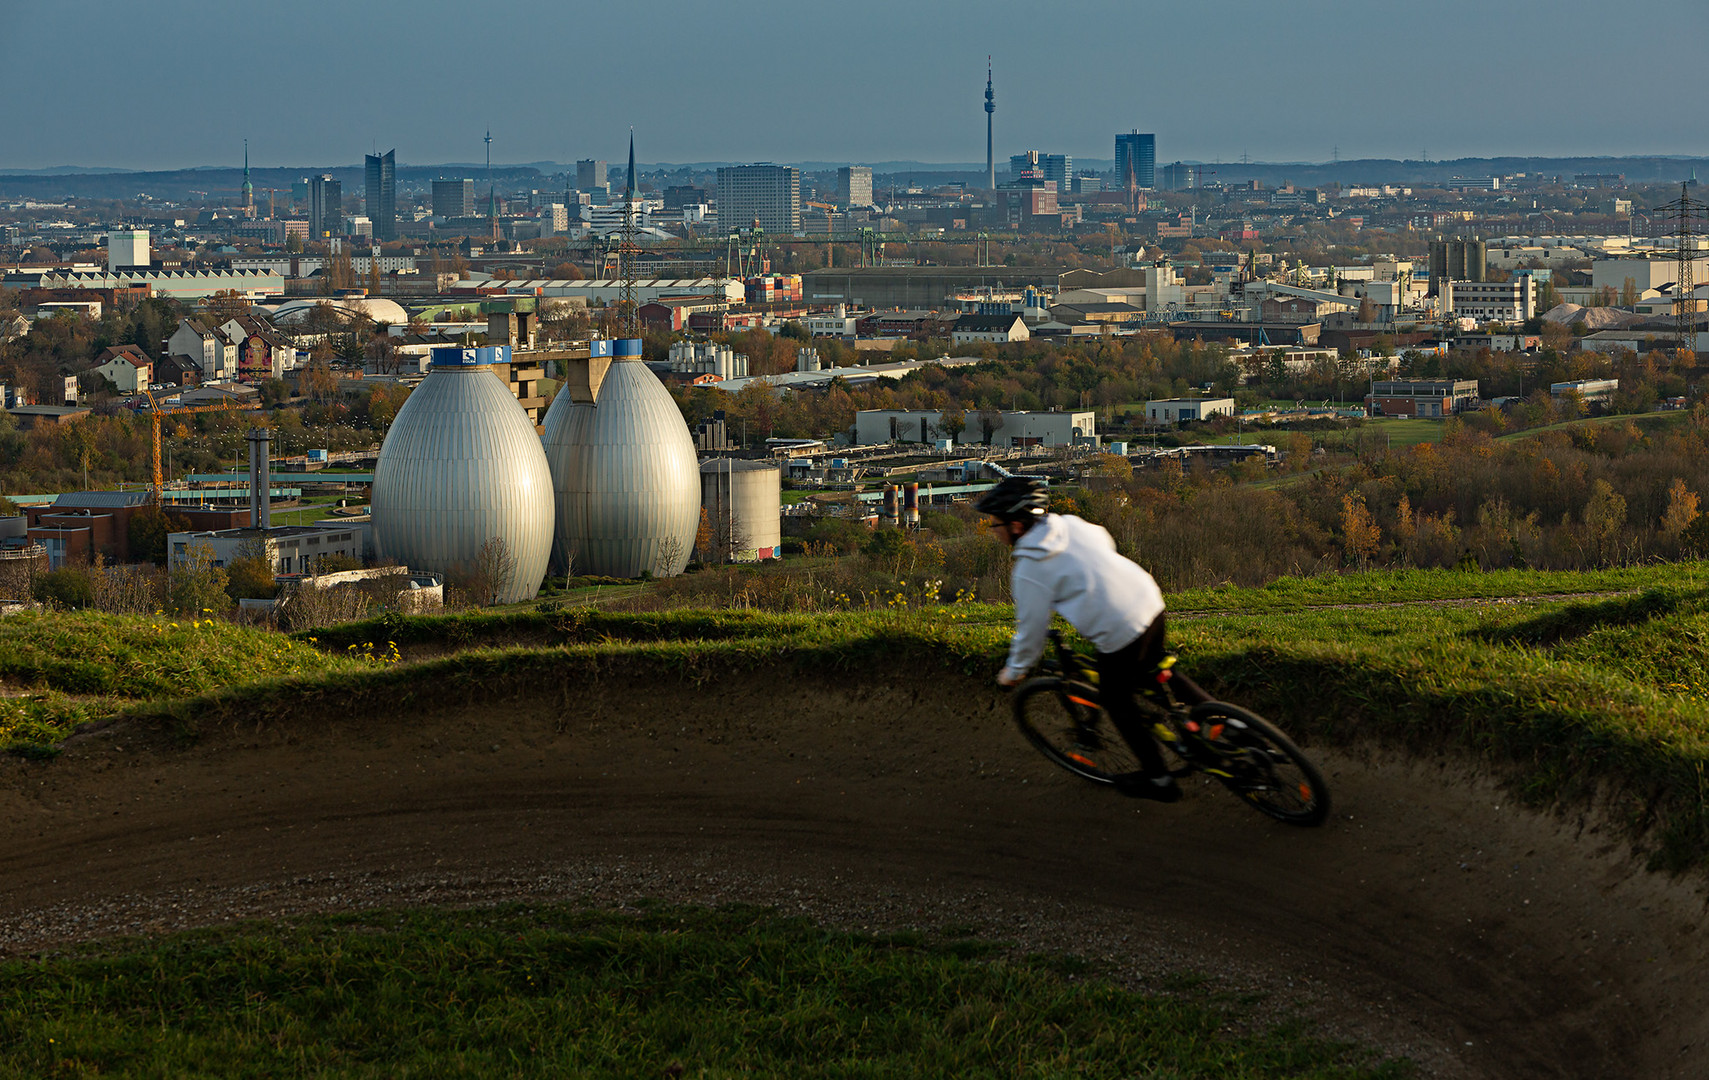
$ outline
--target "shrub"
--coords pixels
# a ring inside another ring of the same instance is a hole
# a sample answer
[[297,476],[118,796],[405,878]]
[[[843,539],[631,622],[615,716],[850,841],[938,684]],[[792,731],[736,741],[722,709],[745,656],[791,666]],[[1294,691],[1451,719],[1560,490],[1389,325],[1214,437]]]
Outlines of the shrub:
[[96,588],[88,569],[80,567],[65,567],[38,577],[32,588],[32,597],[39,602],[63,609],[76,610],[95,606]]

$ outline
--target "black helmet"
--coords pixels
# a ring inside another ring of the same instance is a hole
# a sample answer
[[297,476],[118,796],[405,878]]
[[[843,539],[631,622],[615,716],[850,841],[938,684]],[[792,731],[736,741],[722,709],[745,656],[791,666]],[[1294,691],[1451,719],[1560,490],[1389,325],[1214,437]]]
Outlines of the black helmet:
[[1003,520],[1033,521],[1045,513],[1048,502],[1045,484],[1039,480],[1027,477],[1011,476],[1004,479],[977,500],[974,507],[978,512],[991,515]]

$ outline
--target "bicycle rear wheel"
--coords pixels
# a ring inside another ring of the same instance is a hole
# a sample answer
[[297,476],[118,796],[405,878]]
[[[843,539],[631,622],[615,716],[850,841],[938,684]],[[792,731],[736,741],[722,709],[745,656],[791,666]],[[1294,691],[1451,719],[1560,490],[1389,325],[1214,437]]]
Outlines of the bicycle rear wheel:
[[1198,724],[1201,740],[1222,759],[1220,769],[1209,770],[1226,786],[1260,812],[1285,823],[1301,826],[1322,825],[1330,810],[1330,793],[1317,767],[1281,731],[1256,714],[1225,702],[1213,701],[1194,706],[1190,718]]
[[1118,777],[1142,771],[1142,766],[1100,705],[1097,690],[1089,685],[1046,675],[1026,681],[1015,692],[1013,703],[1015,721],[1026,738],[1049,760],[1077,776],[1098,783],[1114,783]]

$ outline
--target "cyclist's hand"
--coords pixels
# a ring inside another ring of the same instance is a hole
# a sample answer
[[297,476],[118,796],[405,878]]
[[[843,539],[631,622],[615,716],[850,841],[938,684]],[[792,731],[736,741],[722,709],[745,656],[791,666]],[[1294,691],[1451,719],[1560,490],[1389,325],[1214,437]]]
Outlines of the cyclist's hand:
[[1013,687],[1023,680],[1021,676],[1011,676],[1009,670],[1006,666],[1000,669],[996,677],[996,681],[1002,686],[1007,687]]

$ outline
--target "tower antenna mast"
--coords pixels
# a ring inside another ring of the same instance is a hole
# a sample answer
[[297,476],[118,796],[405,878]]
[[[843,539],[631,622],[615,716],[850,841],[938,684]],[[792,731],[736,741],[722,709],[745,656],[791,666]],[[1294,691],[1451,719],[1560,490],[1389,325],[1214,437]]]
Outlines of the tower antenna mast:
[[497,234],[496,207],[496,189],[492,178],[490,146],[492,139],[489,128],[485,133],[484,140],[486,147],[486,173],[489,184],[489,222],[494,238]]
[[995,192],[995,180],[993,146],[993,116],[995,109],[992,79],[991,58],[988,54],[988,74],[987,85],[984,96],[984,109],[987,114],[987,155],[988,189]]

